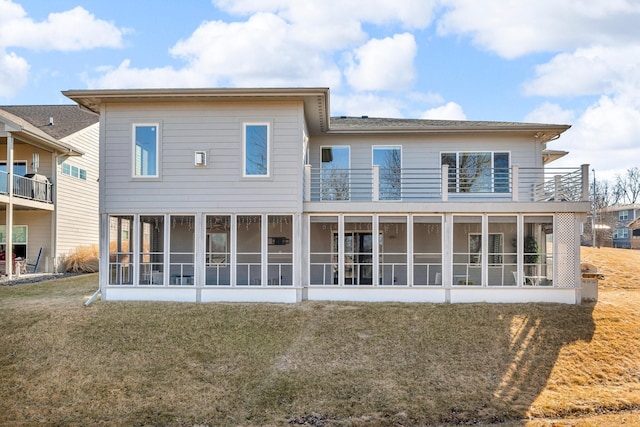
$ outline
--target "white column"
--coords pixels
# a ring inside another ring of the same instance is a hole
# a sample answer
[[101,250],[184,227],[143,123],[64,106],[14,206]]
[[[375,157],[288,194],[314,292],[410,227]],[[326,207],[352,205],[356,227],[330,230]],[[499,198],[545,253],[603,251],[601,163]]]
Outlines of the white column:
[[448,165],[444,164],[446,165],[442,165],[441,170],[441,193],[442,201],[447,201],[448,199]]
[[304,191],[304,201],[307,202],[311,201],[311,165],[307,163],[304,167],[304,178],[305,182]]
[[373,165],[372,168],[372,201],[379,201],[380,199],[379,186],[379,165]]
[[7,172],[8,196],[9,202],[6,208],[5,233],[5,272],[8,278],[12,279],[13,273],[13,264],[12,260],[13,248],[12,236],[13,220],[13,195],[14,185],[13,168],[14,140],[11,132],[7,132]]
[[519,165],[513,165],[512,168],[512,201],[516,202],[519,201]]

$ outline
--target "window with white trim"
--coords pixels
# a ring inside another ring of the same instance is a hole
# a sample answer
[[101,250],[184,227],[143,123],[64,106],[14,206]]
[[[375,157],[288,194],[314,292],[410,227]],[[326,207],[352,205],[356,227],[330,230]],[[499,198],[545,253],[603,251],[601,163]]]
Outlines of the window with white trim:
[[629,214],[628,210],[623,210],[619,212],[619,219],[620,221],[624,221],[628,220],[629,216]]
[[449,165],[448,191],[455,193],[506,193],[510,192],[510,154],[507,152],[443,152],[441,155],[441,165]]
[[269,123],[243,123],[243,176],[248,177],[269,177],[269,172],[270,150]]
[[62,163],[62,174],[76,178],[82,180],[87,180],[87,172],[85,169],[74,166],[66,162]]
[[625,239],[629,237],[629,229],[627,228],[616,228],[618,229],[614,229],[613,238],[616,239]]
[[158,177],[159,161],[159,124],[133,124],[133,177]]

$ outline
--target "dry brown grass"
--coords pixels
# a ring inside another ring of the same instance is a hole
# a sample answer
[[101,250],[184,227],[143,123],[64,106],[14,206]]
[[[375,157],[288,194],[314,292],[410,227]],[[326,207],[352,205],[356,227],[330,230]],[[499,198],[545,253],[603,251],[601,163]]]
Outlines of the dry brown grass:
[[90,246],[81,246],[77,248],[72,252],[65,256],[64,261],[64,271],[78,273],[93,273],[98,272],[99,266],[99,252],[98,245],[92,245]]
[[96,275],[13,287],[0,287],[0,425],[267,425],[383,426],[493,423],[505,426],[596,426],[640,425],[640,271],[637,267],[640,252],[586,248],[582,259],[599,266],[607,277],[601,286],[599,302],[577,306],[549,304],[465,304],[461,305],[314,303],[287,305],[261,304],[205,304],[96,302],[86,309],[82,304],[96,289]]

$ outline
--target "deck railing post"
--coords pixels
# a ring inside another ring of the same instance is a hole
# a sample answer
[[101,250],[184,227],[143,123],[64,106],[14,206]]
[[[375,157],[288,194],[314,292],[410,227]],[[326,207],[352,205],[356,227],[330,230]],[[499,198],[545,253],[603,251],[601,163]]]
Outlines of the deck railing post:
[[512,201],[516,202],[519,201],[519,165],[513,165],[511,175],[512,173],[512,186],[511,190],[512,194]]
[[448,201],[448,171],[449,167],[447,164],[443,164],[445,165],[442,165],[441,174],[441,189],[442,201]]
[[380,196],[379,185],[379,165],[373,165],[372,170],[373,179],[372,186],[373,186],[372,191],[372,201],[379,201]]
[[590,199],[589,190],[589,164],[583,164],[582,166],[581,164],[582,190],[582,201],[587,201]]
[[562,179],[562,175],[555,175],[554,178],[554,201],[560,201],[561,199],[561,191]]
[[305,179],[304,186],[304,201],[307,202],[311,201],[311,165],[309,164],[305,164],[304,167],[304,181]]

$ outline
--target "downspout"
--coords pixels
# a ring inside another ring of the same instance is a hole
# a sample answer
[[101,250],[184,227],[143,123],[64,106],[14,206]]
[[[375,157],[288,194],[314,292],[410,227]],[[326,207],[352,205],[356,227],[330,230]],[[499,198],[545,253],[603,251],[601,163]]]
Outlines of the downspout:
[[101,290],[99,287],[95,292],[84,304],[85,307],[89,306],[97,298],[101,291]]
[[10,281],[13,277],[13,235],[12,231],[13,227],[13,207],[14,175],[13,163],[14,157],[14,140],[12,132],[7,132],[7,187],[9,203],[6,209],[5,230],[5,273]]

